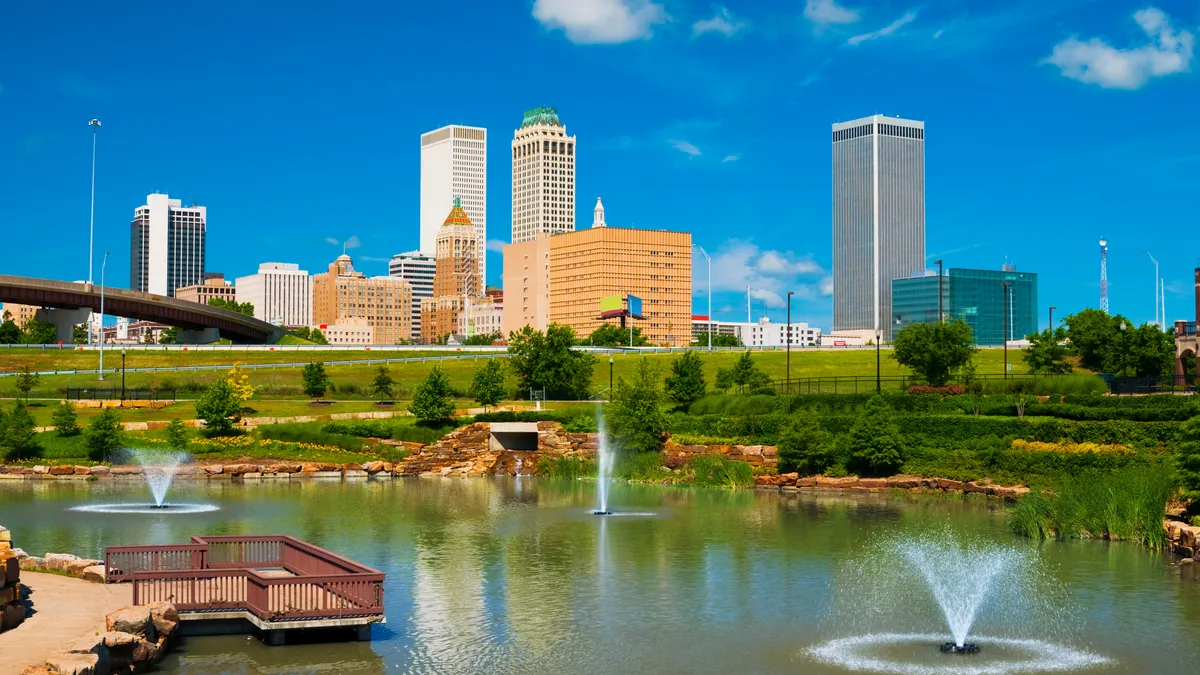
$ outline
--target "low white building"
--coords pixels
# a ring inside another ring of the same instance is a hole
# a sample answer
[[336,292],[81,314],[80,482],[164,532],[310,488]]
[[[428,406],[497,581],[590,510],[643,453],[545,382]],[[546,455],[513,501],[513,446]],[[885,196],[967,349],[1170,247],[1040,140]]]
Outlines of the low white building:
[[374,341],[374,330],[366,318],[348,318],[341,324],[320,324],[311,327],[321,331],[330,345],[372,345]]
[[280,326],[311,326],[313,318],[313,277],[305,270],[300,270],[298,264],[269,262],[260,264],[257,274],[236,278],[236,300],[241,303],[249,302],[253,305],[255,318]]
[[489,297],[475,298],[469,302],[468,311],[459,313],[458,320],[457,334],[463,336],[484,335],[496,333],[502,333],[502,301]]
[[[745,347],[781,347],[787,345],[788,323],[775,324],[765,316],[755,323],[711,321],[706,316],[692,316],[692,330],[693,340],[700,339],[701,335],[707,335],[710,325],[714,336],[721,335],[733,335],[739,338]],[[806,322],[791,322],[791,345],[799,347],[818,345],[821,341],[821,329],[812,327]]]

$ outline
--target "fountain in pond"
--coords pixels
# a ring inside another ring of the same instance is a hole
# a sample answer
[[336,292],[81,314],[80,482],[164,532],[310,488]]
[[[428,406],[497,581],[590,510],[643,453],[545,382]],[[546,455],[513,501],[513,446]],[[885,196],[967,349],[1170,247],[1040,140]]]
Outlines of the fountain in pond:
[[597,491],[599,499],[598,509],[592,511],[593,515],[613,515],[609,509],[609,492],[614,461],[614,454],[609,442],[608,434],[604,430],[603,417],[598,415],[597,420],[599,432],[598,468],[597,477]]
[[173,504],[166,501],[168,493],[180,466],[190,460],[190,456],[185,452],[138,449],[126,449],[125,454],[127,459],[132,459],[141,467],[144,480],[151,493],[153,503],[134,503],[94,504],[75,507],[71,510],[98,513],[173,513],[177,514],[216,511],[218,506],[210,504]]
[[[898,539],[869,546],[874,554],[850,567],[858,571],[860,578],[840,580],[839,591],[845,593],[846,607],[841,613],[855,635],[833,639],[807,649],[807,654],[816,661],[854,671],[903,675],[1001,675],[1011,673],[1076,671],[1110,662],[1104,656],[1043,639],[1066,624],[1064,606],[1044,584],[1034,548],[962,543],[948,531],[940,535]],[[882,623],[910,628],[922,620],[922,608],[932,599],[937,613],[926,613],[927,620],[943,623],[948,635],[934,631],[911,632],[873,631]],[[988,635],[976,635],[972,630],[980,620],[987,624]],[[1020,635],[1034,633],[1036,638]]]

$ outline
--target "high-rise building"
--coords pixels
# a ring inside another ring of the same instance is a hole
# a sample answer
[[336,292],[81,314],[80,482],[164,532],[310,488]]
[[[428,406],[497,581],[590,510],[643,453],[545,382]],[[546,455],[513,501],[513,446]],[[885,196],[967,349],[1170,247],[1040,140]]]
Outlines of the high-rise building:
[[454,205],[438,233],[436,247],[436,266],[432,297],[422,301],[421,339],[423,343],[430,344],[457,332],[460,313],[469,301],[480,296],[484,285],[480,278],[477,264],[478,246],[476,230],[457,198]]
[[550,234],[541,233],[531,240],[505,246],[503,250],[503,282],[504,296],[502,319],[502,330],[505,335],[528,326],[544,332],[550,322]]
[[512,141],[512,168],[513,186],[512,209],[512,244],[531,241],[540,233],[556,234],[575,230],[575,182],[576,138],[568,135],[555,110],[550,107],[538,107],[525,112],[523,120]]
[[884,341],[892,337],[891,281],[925,270],[925,207],[924,122],[876,115],[832,126],[833,202],[833,327],[835,331],[882,331]]
[[36,317],[36,313],[42,307],[15,303],[4,303],[0,308],[0,320],[6,312],[18,327],[22,326],[31,319]]
[[203,304],[208,304],[209,300],[214,299],[229,301],[236,301],[236,289],[231,282],[226,281],[221,274],[206,274],[203,283],[177,288],[175,294],[176,299]]
[[436,255],[436,239],[447,212],[456,198],[461,200],[462,207],[475,227],[478,250],[477,256],[480,278],[486,278],[486,227],[487,155],[486,150],[487,132],[485,128],[451,125],[421,135],[420,251],[428,256]]
[[[1008,265],[1002,270],[950,269],[941,281],[941,311],[945,321],[961,319],[970,325],[975,343],[982,346],[1002,346],[1006,340],[1023,340],[1026,336],[1037,331],[1038,309],[1036,273],[1020,272]],[[939,308],[938,298],[939,280],[937,275],[926,275],[892,280],[893,326],[897,331],[912,323],[933,323],[937,321]]]
[[413,304],[413,332],[412,339],[414,343],[420,341],[421,335],[420,327],[421,323],[421,303],[424,299],[433,298],[433,285],[436,268],[436,258],[432,255],[427,255],[420,251],[414,251],[395,255],[389,261],[389,276],[400,278],[408,281],[412,288]]
[[130,275],[130,289],[173,297],[177,288],[200,284],[204,281],[206,238],[206,207],[198,206],[183,207],[180,200],[156,193],[147,196],[146,204],[137,208],[131,226]]
[[301,270],[298,264],[290,263],[269,262],[260,264],[257,274],[236,278],[236,300],[241,303],[249,303],[253,306],[255,318],[280,326],[293,327],[309,326],[313,321],[313,279],[306,270]]
[[412,287],[403,279],[387,276],[369,278],[354,269],[350,256],[343,254],[330,264],[327,272],[312,276],[312,323],[343,326],[361,324],[350,319],[365,319],[372,332],[372,338],[375,344],[391,345],[411,341]]

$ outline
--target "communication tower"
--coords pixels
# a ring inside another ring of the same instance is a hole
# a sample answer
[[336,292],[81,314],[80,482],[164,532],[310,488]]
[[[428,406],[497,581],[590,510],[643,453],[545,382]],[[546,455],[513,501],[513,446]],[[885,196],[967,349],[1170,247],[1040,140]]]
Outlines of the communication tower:
[[1106,313],[1109,311],[1108,286],[1107,271],[1107,240],[1102,237],[1099,241],[1100,247],[1100,310]]

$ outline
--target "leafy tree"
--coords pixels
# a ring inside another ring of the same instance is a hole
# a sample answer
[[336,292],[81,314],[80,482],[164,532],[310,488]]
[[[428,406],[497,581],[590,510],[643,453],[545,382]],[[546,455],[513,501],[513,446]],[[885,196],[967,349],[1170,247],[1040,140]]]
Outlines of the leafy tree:
[[325,370],[323,363],[319,362],[311,362],[304,366],[302,371],[303,389],[305,394],[315,399],[319,399],[324,395],[330,384],[330,380]]
[[487,346],[503,339],[503,335],[500,331],[486,334],[478,334],[467,337],[460,343],[465,346]]
[[196,417],[205,421],[206,432],[210,435],[222,435],[230,433],[235,423],[240,420],[242,403],[236,390],[227,378],[220,378],[215,381],[195,404]]
[[475,371],[469,393],[475,400],[487,409],[503,400],[505,394],[504,381],[505,376],[502,365],[498,359],[492,358],[485,363],[484,367]]
[[1022,350],[1022,355],[1031,372],[1056,375],[1070,373],[1073,365],[1067,360],[1069,350],[1065,343],[1066,337],[1066,329],[1060,328],[1053,330],[1049,329],[1026,336],[1029,346]]
[[884,398],[876,396],[869,400],[857,423],[853,426],[846,439],[847,447],[853,469],[861,475],[885,476],[893,474],[902,466],[904,457],[904,440],[898,428],[893,421],[892,412]]
[[[21,344],[21,331],[19,326],[9,318],[5,318],[0,325],[0,344]],[[7,312],[5,312],[5,317],[12,316]]]
[[375,376],[372,385],[372,393],[381,400],[389,401],[394,398],[393,387],[394,389],[394,381],[387,366],[381,365],[377,367]]
[[55,344],[57,341],[57,332],[54,326],[50,323],[41,321],[35,318],[31,318],[25,324],[22,331],[21,342],[25,344]]
[[715,386],[723,392],[725,392],[736,386],[734,379],[734,370],[731,368],[719,368],[717,374],[715,382]]
[[88,340],[88,332],[86,324],[78,324],[73,327],[73,344],[79,345],[82,344],[87,344]]
[[[735,386],[740,390],[752,391],[765,389],[770,387],[770,379],[765,372],[759,370],[748,349],[739,358],[730,369],[719,369],[717,383],[718,388],[726,389]],[[762,393],[775,393],[771,391]]]
[[1036,399],[1036,396],[1030,393],[1031,387],[1028,382],[1020,381],[1015,381],[1009,387],[1014,405],[1019,419],[1023,419],[1026,407]]
[[1155,325],[1145,324],[1132,330],[1132,334],[1126,338],[1128,352],[1126,359],[1128,367],[1136,377],[1160,377],[1174,374],[1175,349],[1173,332],[1163,332]]
[[42,450],[37,435],[35,421],[23,403],[18,400],[10,414],[6,416],[2,437],[0,442],[6,449],[6,456],[10,459],[20,460],[38,456]]
[[231,311],[252,317],[254,316],[254,309],[253,304],[249,302],[239,303],[235,300],[228,300],[221,298],[210,298],[207,304],[214,307]]
[[[593,331],[582,343],[595,346],[630,346],[630,328],[621,328],[618,324],[604,323]],[[639,327],[632,327],[632,346],[647,346],[648,342]]]
[[644,356],[639,362],[634,376],[628,380],[623,376],[618,378],[606,418],[609,433],[621,448],[628,452],[642,452],[657,451],[664,440],[667,428],[667,420],[660,406],[663,395],[659,385],[658,372]]
[[[712,337],[713,347],[740,347],[744,346],[740,338],[736,335],[724,333],[714,333]],[[707,347],[709,335],[706,331],[699,334],[693,342],[691,346],[702,346]]]
[[1093,371],[1103,371],[1108,353],[1117,339],[1118,326],[1123,317],[1109,315],[1107,312],[1095,309],[1086,309],[1068,316],[1062,321],[1066,326],[1066,336],[1074,353],[1078,355],[1082,366]]
[[103,461],[121,446],[123,432],[119,415],[114,408],[104,408],[100,414],[92,418],[91,422],[85,432],[85,445],[88,450],[90,459],[94,461]]
[[780,472],[798,472],[808,475],[823,473],[836,462],[834,447],[828,435],[821,427],[816,417],[808,412],[802,412],[791,417],[786,426],[781,430],[778,442],[778,464]]
[[701,358],[696,352],[689,351],[673,360],[671,367],[672,373],[665,379],[665,389],[668,397],[678,403],[682,407],[686,407],[706,394],[706,384],[703,371],[703,362]]
[[15,386],[17,390],[25,399],[27,404],[30,392],[40,383],[40,377],[38,374],[31,372],[27,365],[22,367],[15,379]]
[[189,435],[186,427],[180,419],[173,419],[167,426],[165,431],[168,441],[172,447],[181,450],[186,449],[189,441]]
[[1196,416],[1183,423],[1177,433],[1177,441],[1175,451],[1175,460],[1179,475],[1185,492],[1184,496],[1189,498],[1195,503],[1200,502],[1200,416]]
[[179,328],[171,326],[162,330],[159,336],[158,344],[168,345],[169,344],[178,344],[178,338]]
[[69,402],[64,400],[59,403],[53,411],[51,421],[58,435],[62,437],[79,435],[80,431],[77,421],[77,416],[74,407]]
[[295,335],[301,338],[317,344],[325,345],[329,344],[327,339],[319,328],[310,328],[306,326],[302,326],[292,330]]
[[509,364],[517,378],[520,390],[545,389],[548,399],[587,399],[596,360],[590,353],[573,350],[574,332],[568,325],[551,324],[544,333],[527,326],[510,334],[508,349],[510,355]]
[[234,368],[230,371],[225,378],[228,382],[240,404],[243,405],[251,399],[255,392],[254,386],[250,383],[248,374],[243,371],[239,364],[235,364]]
[[892,358],[921,376],[933,386],[943,386],[955,371],[967,365],[977,350],[974,346],[970,326],[960,318],[954,321],[935,323],[916,323],[908,325],[897,333],[893,341]]
[[435,365],[420,384],[415,389],[412,401],[407,410],[423,422],[439,422],[452,418],[455,410],[452,398],[453,392],[449,378],[439,365]]

